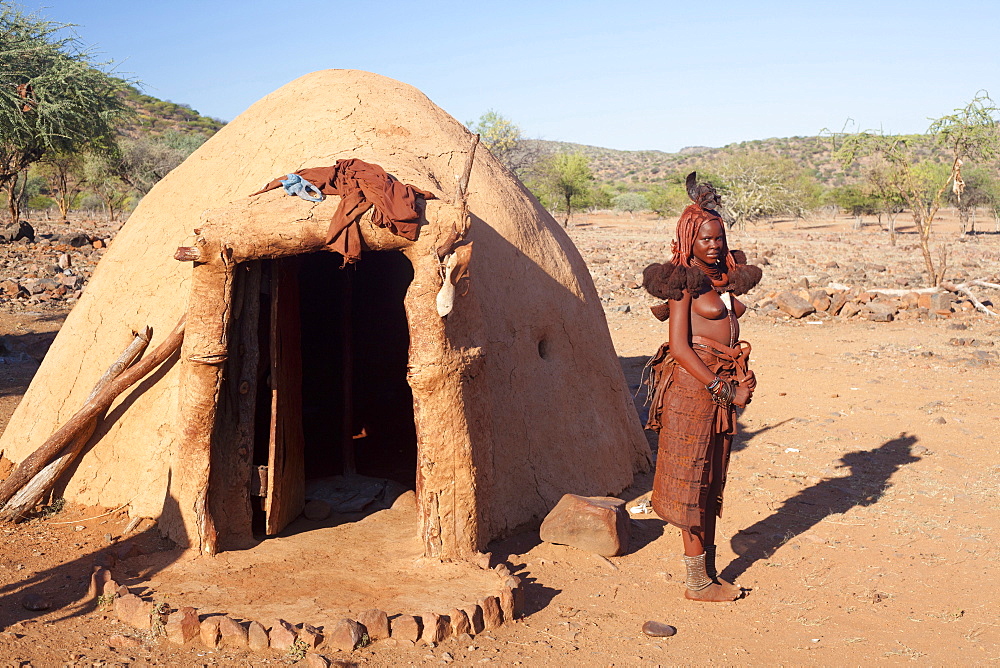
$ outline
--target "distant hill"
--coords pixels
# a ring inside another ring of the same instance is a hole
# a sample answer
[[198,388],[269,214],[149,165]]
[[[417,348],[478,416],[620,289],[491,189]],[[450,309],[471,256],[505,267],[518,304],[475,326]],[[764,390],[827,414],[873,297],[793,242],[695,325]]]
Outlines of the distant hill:
[[[804,137],[774,138],[735,143],[720,148],[704,147],[687,147],[675,153],[651,150],[645,151],[625,151],[572,143],[541,140],[526,140],[526,146],[539,154],[566,152],[581,152],[589,158],[595,177],[600,182],[633,184],[637,187],[666,181],[677,174],[699,169],[710,169],[711,165],[730,155],[751,151],[766,153],[790,159],[824,186],[831,188],[857,179],[856,170],[845,173],[834,156],[834,139],[828,136],[808,136]],[[933,156],[940,162],[945,157],[926,136],[914,135],[909,138],[917,149],[916,154],[922,157]]]
[[143,134],[157,136],[173,131],[183,134],[202,134],[207,138],[223,127],[226,122],[202,115],[187,105],[162,100],[142,93],[130,85],[127,92],[127,101],[137,112],[136,117],[121,129],[125,134],[135,137]]
[[[523,150],[535,158],[548,154],[561,152],[582,153],[590,159],[590,165],[598,182],[627,185],[630,189],[641,189],[646,186],[676,179],[678,174],[685,174],[693,170],[711,170],[712,165],[732,155],[752,151],[783,157],[791,160],[824,187],[833,187],[856,181],[859,175],[855,168],[845,173],[834,155],[834,139],[829,136],[798,136],[786,138],[773,138],[734,143],[723,147],[691,146],[674,153],[655,150],[627,151],[567,142],[528,139],[523,142]],[[128,103],[136,110],[137,116],[121,130],[131,137],[147,136],[158,137],[172,131],[187,135],[199,134],[207,138],[223,127],[225,122],[199,113],[188,105],[162,100],[142,93],[134,87],[128,87]],[[920,157],[933,157],[939,162],[946,159],[929,138],[918,134],[907,137],[916,149],[915,154]]]

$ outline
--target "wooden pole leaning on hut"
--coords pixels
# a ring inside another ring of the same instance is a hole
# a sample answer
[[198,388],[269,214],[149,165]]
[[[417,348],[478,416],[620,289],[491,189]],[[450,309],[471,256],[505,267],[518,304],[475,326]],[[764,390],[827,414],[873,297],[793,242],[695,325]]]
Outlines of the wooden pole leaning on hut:
[[[92,424],[101,413],[109,408],[117,397],[162,363],[174,352],[179,349],[184,337],[185,321],[183,316],[168,337],[149,355],[114,378],[108,378],[118,364],[113,365],[97,385],[107,382],[102,389],[96,388],[81,409],[51,436],[34,452],[22,461],[6,480],[0,483],[0,503],[5,507],[1,519],[14,519],[7,516],[8,505],[18,491],[23,488],[66,448],[89,429],[93,429]],[[128,349],[118,361],[125,359]],[[84,440],[89,439],[89,433]]]
[[[97,416],[89,421],[56,458],[38,473],[7,502],[0,511],[0,520],[9,521],[17,521],[38,504],[77,457],[95,431],[102,416]],[[98,381],[88,397],[85,403],[93,401],[107,386],[113,379],[121,375],[145,350],[151,340],[152,330],[148,325],[142,332],[134,333],[134,338],[115,362]]]

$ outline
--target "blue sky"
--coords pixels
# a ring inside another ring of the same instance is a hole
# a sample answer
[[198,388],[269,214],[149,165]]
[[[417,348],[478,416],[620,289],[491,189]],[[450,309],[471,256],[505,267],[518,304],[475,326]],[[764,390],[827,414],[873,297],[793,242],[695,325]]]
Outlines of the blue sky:
[[424,2],[313,2],[197,1],[50,0],[21,2],[20,7],[75,26],[80,39],[140,82],[148,95],[188,104],[204,114],[230,121],[256,100],[302,74],[326,68],[366,69],[412,84],[460,121],[468,121],[493,108],[518,124],[526,137],[576,142],[619,149],[675,150],[694,145],[719,146],[742,140],[816,134],[824,128],[840,129],[850,117],[863,129],[880,128],[888,132],[923,132],[930,118],[964,105],[982,88],[1000,99],[1000,56],[995,46],[1000,23],[1000,3],[988,2],[777,2],[594,2],[590,1]]

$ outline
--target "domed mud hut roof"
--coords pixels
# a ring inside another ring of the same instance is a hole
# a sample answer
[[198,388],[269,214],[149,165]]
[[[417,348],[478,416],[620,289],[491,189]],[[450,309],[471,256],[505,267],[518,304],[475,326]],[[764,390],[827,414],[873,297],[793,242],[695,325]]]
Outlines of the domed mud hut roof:
[[[304,507],[306,479],[318,473],[393,478],[416,490],[420,534],[426,557],[468,557],[521,523],[543,516],[564,494],[603,495],[618,493],[650,462],[649,450],[630,400],[597,293],[584,262],[568,236],[510,172],[485,149],[475,150],[470,132],[413,87],[368,72],[329,70],[302,76],[259,101],[217,133],[146,195],[115,239],[57,337],[0,441],[0,452],[20,463],[72,417],[136,331],[152,327],[151,351],[186,317],[183,346],[117,398],[60,484],[62,496],[79,503],[116,507],[127,504],[130,515],[158,518],[160,529],[175,541],[207,553],[248,543],[254,533],[276,533]],[[414,242],[373,224],[371,210],[361,219],[362,257],[348,267],[324,242],[339,196],[311,203],[277,189],[251,196],[274,177],[351,158],[362,160],[437,198],[422,200],[419,233]],[[469,277],[455,293],[450,314],[440,315],[438,297],[457,252],[469,263]],[[457,186],[472,154],[465,197]]]

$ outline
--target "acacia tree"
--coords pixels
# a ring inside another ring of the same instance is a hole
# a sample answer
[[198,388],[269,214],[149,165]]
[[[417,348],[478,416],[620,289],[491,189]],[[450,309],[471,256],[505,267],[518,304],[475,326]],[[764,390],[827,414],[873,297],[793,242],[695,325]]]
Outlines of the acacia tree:
[[635,192],[625,192],[614,197],[611,202],[615,210],[628,212],[630,217],[634,217],[634,212],[639,211],[649,210],[649,203],[645,195]]
[[983,199],[983,205],[990,213],[994,220],[994,233],[1000,233],[1000,179],[993,178],[984,182],[981,187],[981,191]]
[[976,214],[979,207],[990,209],[995,188],[996,177],[993,170],[982,167],[977,167],[965,171],[963,175],[964,185],[960,197],[954,188],[947,192],[949,202],[958,209],[961,235],[976,233]]
[[116,222],[120,214],[133,196],[134,189],[122,178],[120,170],[121,158],[113,151],[102,153],[95,152],[87,154],[84,159],[84,173],[88,189],[102,201],[110,222]]
[[0,3],[0,188],[8,193],[8,206],[13,223],[18,220],[20,199],[14,195],[18,176],[52,151],[76,152],[89,146],[113,143],[114,124],[129,112],[121,92],[125,83],[98,69],[100,65],[93,63],[89,53],[80,47],[75,37],[65,34],[68,26],[50,21],[34,14],[26,14],[6,3]]
[[968,105],[933,121],[926,134],[947,150],[951,165],[935,174],[933,166],[925,161],[918,162],[908,137],[864,131],[844,136],[838,155],[845,168],[864,157],[877,156],[885,161],[887,172],[885,177],[890,187],[897,192],[910,211],[918,231],[921,250],[929,282],[935,286],[940,284],[947,268],[947,247],[940,248],[940,260],[935,262],[931,243],[933,223],[938,212],[946,200],[946,191],[950,185],[961,198],[962,186],[962,165],[969,160],[988,160],[994,157],[1000,148],[997,125],[997,109],[989,96],[981,91]]
[[843,211],[847,212],[855,218],[854,229],[859,230],[863,225],[863,216],[868,215],[874,215],[878,210],[878,201],[872,196],[861,185],[851,184],[835,188],[831,194],[833,202]]
[[586,206],[586,198],[594,178],[587,157],[581,153],[557,153],[546,157],[536,165],[535,175],[536,179],[535,184],[539,191],[550,198],[557,209],[565,212],[563,226],[567,227],[574,207]]
[[480,135],[481,141],[502,164],[520,178],[524,178],[539,159],[539,151],[532,143],[524,139],[520,127],[512,121],[501,114],[491,109],[481,115],[478,120],[466,123],[470,130]]
[[64,222],[68,222],[69,211],[77,197],[84,189],[86,182],[84,175],[84,157],[79,153],[69,153],[62,151],[57,151],[47,155],[39,164],[39,173],[45,179],[60,214],[60,219]]
[[608,183],[603,182],[593,184],[588,188],[586,196],[586,204],[589,210],[595,211],[611,209],[613,205],[613,200],[621,192]]
[[159,137],[146,136],[137,138],[127,138],[119,141],[118,161],[117,170],[122,179],[140,194],[145,195],[151,188],[184,160],[208,139],[203,134],[187,134],[171,131]]
[[883,159],[874,159],[864,171],[865,192],[873,198],[876,204],[875,213],[881,225],[883,215],[886,219],[890,245],[895,246],[896,242],[896,218],[903,209],[905,204],[897,189],[893,187],[892,180],[893,169]]
[[966,195],[972,188],[973,192],[971,199],[975,202],[975,206],[980,206],[987,210],[994,220],[994,232],[1000,233],[1000,177],[994,169],[989,170],[982,168],[971,170],[966,176]]
[[518,125],[494,110],[491,109],[481,115],[478,120],[467,124],[472,131],[480,135],[481,141],[497,158],[503,161],[505,156],[514,150],[521,139],[521,131]]
[[[3,188],[2,194],[8,210],[19,213],[27,197],[28,170],[24,170],[13,177]],[[17,218],[12,218],[12,220],[17,220]]]
[[690,202],[689,198],[684,187],[681,183],[670,183],[666,184],[655,184],[646,191],[645,196],[649,208],[661,218],[671,215],[679,214]]
[[805,210],[801,179],[795,166],[790,160],[755,151],[749,151],[724,159],[714,167],[720,181],[719,187],[725,212],[729,214],[730,225],[739,225],[742,229],[746,224],[766,217],[787,214],[801,217]]

